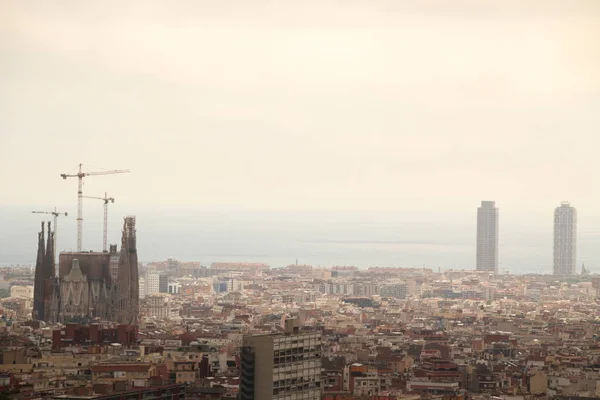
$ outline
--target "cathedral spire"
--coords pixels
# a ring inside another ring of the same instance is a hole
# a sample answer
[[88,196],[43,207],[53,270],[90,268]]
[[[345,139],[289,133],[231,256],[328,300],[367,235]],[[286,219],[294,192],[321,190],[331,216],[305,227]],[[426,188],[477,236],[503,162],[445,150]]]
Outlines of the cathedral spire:
[[117,286],[116,306],[117,318],[120,323],[125,324],[132,324],[136,325],[139,311],[139,286],[138,265],[136,243],[136,230],[135,226],[136,222],[135,217],[130,216],[125,218],[122,234],[122,240],[120,253],[116,286]]
[[34,290],[34,302],[32,314],[32,318],[35,320],[44,320],[44,287],[45,283],[44,268],[45,242],[45,224],[42,220],[41,225],[41,230],[38,234],[38,247],[35,271]]
[[38,234],[38,247],[37,262],[42,263],[45,252],[45,224],[42,220],[41,225],[41,230]]
[[54,232],[51,231],[51,223],[52,222],[48,221],[48,236],[44,261],[44,279],[55,277],[56,273],[55,268],[54,239]]

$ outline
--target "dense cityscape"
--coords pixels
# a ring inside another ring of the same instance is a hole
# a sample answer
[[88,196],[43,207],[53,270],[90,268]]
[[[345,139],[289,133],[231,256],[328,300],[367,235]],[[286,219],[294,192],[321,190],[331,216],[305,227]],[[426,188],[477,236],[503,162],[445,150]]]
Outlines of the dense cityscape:
[[600,316],[598,312],[600,277],[583,268],[576,273],[576,210],[564,201],[554,212],[554,275],[514,275],[498,273],[500,212],[493,201],[483,201],[477,211],[476,269],[437,271],[428,268],[331,266],[326,268],[297,264],[277,268],[258,263],[215,262],[208,266],[173,259],[157,262],[138,262],[135,216],[124,217],[120,245],[111,245],[101,252],[81,251],[55,253],[55,233],[50,222],[41,222],[35,266],[4,267],[2,284],[8,295],[2,299],[0,371],[3,391],[15,399],[123,399],[134,398],[239,399],[388,400],[421,398],[451,400],[497,398],[514,400],[600,397]]
[[0,9],[0,400],[600,400],[600,188],[595,164],[600,146],[600,0],[214,0],[168,1],[1,0]]

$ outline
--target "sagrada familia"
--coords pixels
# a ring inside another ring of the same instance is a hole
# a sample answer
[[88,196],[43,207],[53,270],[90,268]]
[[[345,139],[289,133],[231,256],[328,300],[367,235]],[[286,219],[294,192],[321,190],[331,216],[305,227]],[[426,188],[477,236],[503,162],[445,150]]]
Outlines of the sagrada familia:
[[35,271],[33,319],[48,322],[78,322],[96,320],[117,322],[121,324],[137,325],[139,309],[139,288],[136,240],[135,217],[125,217],[120,250],[118,253],[116,245],[110,245],[110,252],[61,252],[59,258],[59,269],[57,277],[54,250],[54,234],[48,221],[48,236],[46,242],[44,222],[38,236],[38,251]]

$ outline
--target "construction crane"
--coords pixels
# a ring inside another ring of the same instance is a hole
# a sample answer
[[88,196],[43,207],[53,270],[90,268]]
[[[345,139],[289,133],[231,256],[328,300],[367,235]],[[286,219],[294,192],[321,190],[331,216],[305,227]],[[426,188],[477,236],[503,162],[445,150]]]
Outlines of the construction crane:
[[53,251],[56,258],[58,255],[56,251],[57,235],[57,221],[59,216],[63,216],[63,214],[66,218],[68,215],[67,211],[63,213],[61,212],[57,212],[56,208],[55,206],[54,211],[32,211],[32,213],[39,214],[49,214],[53,215],[54,232]]
[[77,251],[80,252],[82,251],[82,246],[83,202],[83,178],[88,176],[105,175],[125,173],[129,173],[129,170],[113,170],[109,171],[89,172],[83,172],[82,168],[82,164],[79,164],[79,172],[76,174],[61,174],[62,179],[66,179],[72,177],[78,177],[78,203],[77,226]]
[[108,210],[108,206],[109,202],[114,204],[114,198],[110,197],[107,197],[107,193],[105,191],[105,196],[103,197],[99,197],[83,196],[84,198],[101,200],[104,201],[104,217],[103,240],[103,252],[107,252],[107,232]]

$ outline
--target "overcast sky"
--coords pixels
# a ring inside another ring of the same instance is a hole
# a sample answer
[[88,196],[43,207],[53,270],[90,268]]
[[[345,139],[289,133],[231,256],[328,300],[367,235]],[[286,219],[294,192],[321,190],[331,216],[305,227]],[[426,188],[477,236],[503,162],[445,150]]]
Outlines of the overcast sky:
[[399,0],[209,1],[0,1],[0,8],[0,204],[75,204],[76,181],[61,181],[59,173],[74,172],[81,161],[89,170],[131,168],[131,175],[88,178],[85,190],[90,196],[108,191],[129,208],[170,205],[285,210],[372,209],[453,212],[464,209],[474,218],[479,200],[496,200],[504,215],[540,214],[551,218],[551,209],[567,199],[584,214],[600,217],[600,0],[403,1]]

